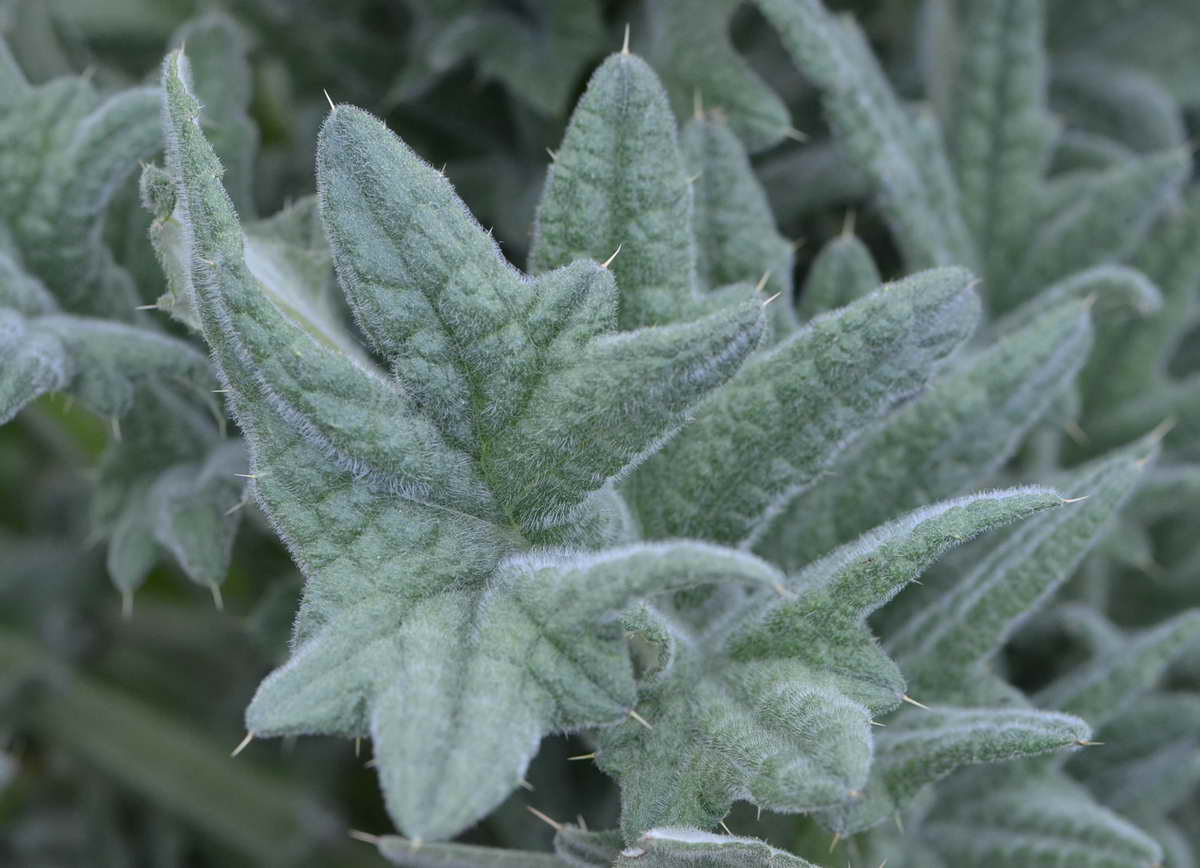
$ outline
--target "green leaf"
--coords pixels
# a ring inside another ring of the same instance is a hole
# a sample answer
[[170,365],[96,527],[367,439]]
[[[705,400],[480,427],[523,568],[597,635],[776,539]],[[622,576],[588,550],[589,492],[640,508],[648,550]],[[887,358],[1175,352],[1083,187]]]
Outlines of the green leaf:
[[1136,486],[1146,465],[1157,452],[1157,441],[1147,439],[1071,473],[1060,489],[1070,498],[1087,497],[1083,502],[1071,504],[1019,529],[983,557],[973,570],[937,601],[924,609],[890,639],[888,647],[909,677],[913,693],[940,702],[961,692],[978,669],[997,651],[1022,619],[1029,616],[1074,570]]
[[681,118],[690,115],[697,100],[727,117],[732,130],[751,152],[761,151],[780,143],[791,130],[790,114],[786,105],[735,49],[730,36],[730,20],[742,0],[712,0],[700,6],[685,0],[658,0],[645,5],[643,19],[633,30],[633,43],[662,76],[676,114]]
[[722,868],[815,868],[811,863],[769,845],[763,841],[752,838],[712,834],[692,828],[667,827],[650,830],[620,856],[614,864],[615,868]]
[[861,437],[858,447],[847,450],[825,477],[794,501],[757,547],[790,571],[898,513],[986,484],[1049,406],[1054,396],[1074,378],[1087,356],[1092,334],[1087,314],[1080,304],[1069,304],[1042,315],[1020,331],[963,360],[932,383],[928,389]]
[[875,751],[870,782],[864,792],[845,805],[826,814],[824,819],[838,834],[847,835],[863,831],[904,810],[923,788],[941,779],[960,767],[1029,757],[1064,749],[1089,737],[1091,730],[1085,722],[1073,716],[1035,710],[998,708],[972,709],[940,707],[929,710],[909,711],[892,720],[875,737]]
[[225,170],[225,185],[237,209],[245,220],[254,214],[253,184],[254,162],[258,148],[258,130],[248,114],[252,93],[248,38],[236,21],[220,11],[210,11],[178,28],[171,41],[172,47],[186,46],[196,85],[196,95],[205,108],[206,133]]
[[431,844],[411,841],[395,836],[382,836],[376,843],[379,852],[390,864],[412,868],[565,868],[570,865],[554,854],[500,849],[462,844]]
[[1181,107],[1159,81],[1137,70],[1107,61],[1075,57],[1056,64],[1052,85],[1052,99],[1055,110],[1068,123],[1122,144],[1133,152],[1146,153],[1185,146],[1186,137]]
[[1138,694],[1154,684],[1174,658],[1193,645],[1200,636],[1200,610],[1189,610],[1157,626],[1144,631],[1039,691],[1034,698],[1038,705],[1057,709],[1083,717],[1099,726],[1120,713]]
[[844,232],[825,244],[814,260],[800,294],[797,314],[802,321],[810,320],[819,314],[845,306],[876,290],[882,282],[872,254],[865,244],[850,232]]
[[910,270],[956,264],[970,267],[977,257],[943,150],[902,107],[861,31],[851,19],[833,17],[818,0],[755,0],[757,6],[780,34],[783,44],[801,71],[821,90],[828,122],[853,160],[867,172],[881,194],[881,207]]
[[1011,312],[995,321],[988,331],[994,336],[1004,336],[1025,327],[1051,309],[1073,300],[1095,302],[1098,318],[1102,321],[1114,320],[1124,322],[1133,316],[1144,317],[1152,315],[1161,309],[1163,302],[1162,293],[1141,271],[1121,265],[1101,265],[1075,273],[1043,289],[1035,296]]
[[679,147],[675,121],[662,85],[646,63],[632,54],[610,55],[591,78],[572,115],[562,143],[551,166],[537,215],[529,261],[530,271],[538,275],[586,256],[603,262],[620,249],[610,267],[622,291],[618,321],[622,330],[685,319],[698,300],[695,241],[692,235],[692,189]]
[[765,591],[727,603],[711,623],[692,628],[665,600],[656,609],[677,644],[670,668],[645,685],[638,710],[654,728],[628,723],[602,733],[596,759],[601,768],[617,775],[622,786],[622,828],[628,841],[654,825],[682,823],[713,827],[739,798],[775,811],[794,812],[839,804],[864,785],[870,760],[869,715],[889,710],[899,702],[905,685],[894,665],[878,649],[863,620],[947,550],[977,534],[1059,504],[1058,496],[1044,490],[1015,490],[938,505],[881,528],[789,581],[783,597]]
[[755,175],[744,149],[719,114],[713,113],[692,119],[683,128],[679,143],[691,177],[694,207],[693,225],[698,276],[701,285],[709,290],[735,283],[755,283],[767,275],[762,290],[768,297],[782,292],[783,297],[770,308],[776,333],[782,336],[796,327],[792,296],[793,247],[777,230],[767,197]]
[[[475,457],[507,520],[535,533],[558,523],[591,492],[627,470],[683,419],[683,413],[697,400],[732,375],[757,342],[763,327],[759,306],[749,301],[696,322],[615,336],[617,297],[610,271],[583,261],[529,280],[507,265],[491,238],[467,216],[445,178],[414,155],[380,123],[359,110],[344,108],[332,113],[323,131],[318,154],[322,208],[340,278],[362,327],[412,397],[413,410],[431,420],[446,443]],[[404,291],[414,277],[419,286]]]
[[1160,863],[1162,852],[1158,844],[1138,828],[1111,811],[1092,802],[1078,785],[1061,778],[1035,781],[966,799],[959,799],[921,827],[924,835],[950,864],[964,868],[1025,868],[1032,864],[1058,864],[1092,868],[1152,868]]
[[1074,197],[1051,215],[1030,241],[1025,254],[1001,293],[992,294],[998,311],[1007,311],[1031,297],[1043,287],[1083,268],[1120,260],[1136,249],[1154,221],[1187,176],[1189,159],[1183,151],[1175,150],[1138,158],[1098,174]]
[[962,5],[964,45],[953,100],[952,120],[948,130],[951,157],[961,192],[961,211],[978,247],[987,292],[1001,293],[1012,274],[1012,264],[1024,251],[1031,233],[1030,211],[1036,210],[1056,128],[1045,109],[1046,73],[1040,0],[970,0]]
[[729,543],[742,543],[761,534],[771,519],[833,463],[839,453],[869,426],[923,386],[939,362],[955,350],[972,332],[979,311],[970,274],[960,269],[937,269],[890,284],[794,334],[775,347],[754,357],[731,383],[697,409],[695,421],[644,466],[633,479],[636,504],[648,537],[697,536]]
[[182,341],[150,330],[101,319],[55,314],[26,317],[14,310],[0,308],[0,358],[3,362],[3,373],[0,377],[0,424],[8,421],[29,402],[45,392],[67,392],[99,415],[111,417],[122,416],[131,409],[138,384],[150,381],[167,380],[200,393],[213,385],[207,359]]

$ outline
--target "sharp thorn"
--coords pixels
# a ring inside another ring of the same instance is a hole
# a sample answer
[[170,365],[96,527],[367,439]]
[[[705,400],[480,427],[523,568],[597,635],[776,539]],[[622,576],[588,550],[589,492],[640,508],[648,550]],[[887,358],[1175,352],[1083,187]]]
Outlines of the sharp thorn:
[[122,618],[129,621],[133,615],[133,595],[131,591],[121,590],[122,606]]
[[631,709],[629,712],[629,717],[644,727],[649,730],[653,730],[653,726],[635,710]]
[[577,826],[583,831],[588,832],[588,827],[586,821],[582,814],[577,814],[576,821],[577,819]]
[[1084,495],[1079,497],[1071,498],[1065,498],[1061,499],[1061,504],[1072,504],[1085,501],[1089,499],[1092,495]]
[[800,143],[804,143],[808,141],[809,137],[804,133],[794,128],[790,128],[784,133],[785,137]]
[[566,759],[569,761],[584,761],[596,759],[597,754],[594,751],[593,753],[571,756]]
[[856,219],[856,212],[853,208],[847,211],[844,219],[842,233],[844,237],[850,237],[854,235]]
[[727,825],[724,820],[719,821],[720,826],[724,831],[725,833],[731,837],[734,837],[732,832]]
[[159,308],[157,304],[145,304],[133,307],[135,311],[155,310]]
[[1083,747],[1103,746],[1106,743],[1083,739],[1078,739],[1073,742],[1076,746]]
[[930,710],[928,706],[914,699],[906,694],[902,694],[901,699],[902,701],[921,709],[926,710]]
[[209,585],[215,608],[219,613],[224,611],[223,599],[221,589],[219,585],[215,583]]
[[1153,442],[1160,442],[1177,426],[1178,420],[1174,417],[1168,417],[1151,431],[1148,436]]
[[254,732],[247,732],[244,738],[235,749],[231,752],[230,757],[237,757],[251,742],[254,738]]
[[111,428],[114,439],[118,442],[122,442],[122,435],[119,418],[115,416],[110,419]]
[[377,767],[377,758],[373,758],[363,763],[363,768],[370,769]]
[[779,292],[764,300],[762,307],[764,308],[770,304],[777,299],[784,293]]
[[331,111],[336,110],[336,106],[329,93],[326,89],[323,89],[324,94],[330,107]]
[[518,786],[525,790],[530,792],[534,792],[535,790],[534,786],[528,781],[524,779],[520,779],[518,782]]
[[554,820],[542,812],[531,806],[526,805],[526,808],[530,813],[547,824],[557,831],[559,831],[563,828],[563,824]]
[[256,479],[258,478],[256,474],[235,473],[234,476],[237,477],[249,479]]
[[557,153],[552,149],[546,146],[546,151],[552,161],[557,161]]
[[601,268],[608,269],[612,262],[614,261],[621,251],[623,244],[622,242],[608,258],[601,264]]
[[354,829],[349,829],[347,834],[352,839],[375,846],[377,846],[381,839],[380,837],[369,833]]
[[832,840],[828,851],[832,854],[840,842],[841,838],[840,833],[835,833]]
[[807,239],[803,237],[794,239],[791,243],[791,247],[794,253],[795,252],[801,249],[807,243]]
[[771,271],[767,269],[761,276],[755,286],[755,293],[761,292],[767,284],[771,276]]
[[686,182],[689,186],[693,184],[703,176],[703,171],[700,171],[689,177],[688,177]]
[[624,31],[624,37],[621,52],[624,55],[630,55],[630,24],[626,23]]
[[217,389],[215,390],[211,390],[211,393],[216,394],[223,394],[231,392],[229,389]]
[[886,724],[875,720],[869,721],[870,725],[877,727],[886,727]]

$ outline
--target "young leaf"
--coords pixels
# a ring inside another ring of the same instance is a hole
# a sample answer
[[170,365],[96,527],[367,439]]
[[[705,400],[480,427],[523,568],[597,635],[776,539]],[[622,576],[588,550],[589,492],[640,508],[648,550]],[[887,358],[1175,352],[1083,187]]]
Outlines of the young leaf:
[[948,129],[951,156],[961,192],[962,214],[977,244],[987,292],[1003,292],[1014,261],[1023,253],[1031,231],[1030,212],[1036,208],[1056,128],[1045,110],[1046,73],[1040,0],[968,0],[963,6],[963,50],[954,97],[952,121]]
[[775,27],[794,62],[822,92],[826,115],[835,133],[857,163],[865,169],[881,193],[881,206],[910,270],[945,264],[971,266],[977,258],[943,149],[927,135],[901,105],[856,23],[832,16],[818,0],[755,0],[757,6]]
[[1059,504],[1060,498],[1046,490],[1017,490],[963,499],[919,512],[878,530],[792,579],[785,598],[761,592],[716,615],[714,622],[691,628],[663,602],[659,608],[676,636],[677,654],[668,673],[644,687],[639,709],[653,730],[629,723],[602,733],[596,759],[601,768],[619,776],[623,800],[622,828],[629,841],[648,828],[665,823],[689,823],[703,828],[715,825],[737,798],[763,807],[792,813],[841,803],[864,784],[871,755],[867,716],[891,709],[900,701],[905,685],[894,665],[881,653],[863,622],[867,616],[951,547],[983,531]]
[[709,290],[735,283],[756,283],[766,274],[766,281],[761,290],[765,296],[784,295],[771,309],[776,332],[782,336],[796,327],[792,296],[793,246],[779,234],[765,193],[758,181],[742,146],[719,116],[708,114],[691,119],[683,128],[679,143],[691,178],[694,207],[693,224],[698,277],[701,285]]
[[643,20],[634,30],[634,43],[662,76],[676,113],[681,119],[691,114],[696,99],[727,117],[732,130],[751,152],[764,150],[781,142],[792,128],[788,107],[734,48],[729,33],[731,19],[741,0],[712,0],[700,7],[685,0],[660,0],[645,5]]
[[633,480],[636,502],[646,535],[656,537],[697,536],[729,543],[744,543],[762,533],[773,516],[819,477],[866,428],[925,385],[937,363],[953,352],[973,331],[979,310],[971,276],[962,269],[929,270],[885,287],[855,303],[818,320],[772,349],[753,358],[729,385],[698,409],[696,421],[649,461]]
[[757,342],[764,322],[756,304],[681,325],[614,335],[616,298],[610,272],[583,261],[531,281],[511,269],[438,172],[420,161],[379,122],[355,108],[334,110],[323,129],[318,157],[321,210],[343,287],[366,335],[391,366],[404,389],[315,338],[272,305],[245,264],[243,235],[219,181],[219,165],[198,126],[198,104],[185,85],[184,59],[176,52],[163,69],[170,162],[187,239],[195,307],[251,446],[255,493],[294,553],[308,580],[291,661],[264,682],[246,714],[253,734],[329,733],[372,736],[386,800],[401,831],[426,839],[452,836],[487,812],[515,787],[539,740],[547,732],[623,721],[637,699],[632,667],[616,616],[639,596],[719,581],[779,581],[773,569],[751,557],[700,544],[633,546],[590,555],[534,548],[557,523],[560,538],[583,548],[626,535],[623,511],[606,484],[678,425],[689,405],[729,377]]
[[1161,864],[1161,847],[1141,830],[1109,810],[1094,803],[1080,787],[1061,777],[1029,782],[954,801],[922,825],[922,833],[952,866],[967,868],[1024,868],[1039,864],[1058,864],[1092,868],[1150,868]]
[[1033,238],[1003,292],[994,293],[996,309],[1001,312],[1009,310],[1031,297],[1043,287],[1081,269],[1108,262],[1119,261],[1135,249],[1172,195],[1177,192],[1188,171],[1189,159],[1185,152],[1177,150],[1138,158],[1101,173],[1091,180],[1080,195],[1051,215]]
[[895,655],[910,679],[911,688],[920,695],[941,699],[954,696],[972,677],[972,673],[998,650],[1015,627],[1070,575],[1135,487],[1146,465],[1157,452],[1157,440],[1147,439],[1071,473],[1069,482],[1062,487],[1069,498],[1087,497],[1083,502],[1072,504],[1020,529],[986,555],[971,572],[935,604],[923,610],[889,640],[889,651]]
[[696,260],[692,230],[692,190],[679,148],[675,120],[660,82],[645,61],[628,53],[610,56],[593,75],[575,109],[549,173],[537,215],[529,260],[531,273],[540,274],[586,256],[602,262],[620,250],[609,266],[622,290],[618,322],[622,329],[673,322],[687,317],[698,298]]
[[867,432],[809,491],[800,495],[769,531],[757,548],[791,571],[896,514],[985,484],[1011,454],[1054,398],[1079,373],[1090,347],[1091,331],[1088,315],[1080,304],[1067,304],[1034,320],[1022,330],[965,359],[932,383],[928,390],[884,420],[877,430]]
[[814,260],[800,294],[797,315],[803,321],[808,321],[820,314],[845,306],[874,291],[882,282],[871,252],[864,243],[852,234],[845,232],[828,241]]
[[997,762],[1043,754],[1067,748],[1090,736],[1091,730],[1083,720],[1067,715],[1034,710],[997,708],[978,709],[940,708],[907,712],[894,719],[875,736],[875,751],[870,782],[863,793],[839,808],[825,814],[825,820],[838,834],[847,835],[863,831],[904,810],[923,788],[963,766]]

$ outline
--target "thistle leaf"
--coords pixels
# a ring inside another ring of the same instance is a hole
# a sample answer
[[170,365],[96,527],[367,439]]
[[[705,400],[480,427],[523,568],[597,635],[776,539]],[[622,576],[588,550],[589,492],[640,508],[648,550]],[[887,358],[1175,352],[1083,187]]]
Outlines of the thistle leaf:
[[1148,461],[1157,453],[1157,441],[1149,438],[1072,473],[1061,490],[1070,498],[1087,496],[1086,500],[1050,514],[1037,523],[1025,525],[980,560],[975,568],[935,604],[924,609],[889,640],[889,651],[897,657],[915,693],[941,700],[955,695],[978,668],[998,650],[1018,623],[1068,578],[1136,486]]
[[649,461],[634,479],[636,503],[646,535],[654,537],[696,536],[739,545],[762,534],[771,518],[818,478],[862,431],[925,385],[937,363],[954,351],[973,331],[979,308],[970,274],[960,269],[937,269],[891,284],[847,307],[822,318],[752,360],[730,384],[698,409],[695,422]]
[[618,775],[622,788],[622,828],[629,842],[646,828],[665,823],[688,823],[702,828],[714,826],[737,798],[765,808],[793,812],[840,804],[865,783],[871,752],[867,717],[895,707],[905,687],[895,666],[879,650],[863,622],[866,617],[949,548],[981,532],[1058,505],[1060,499],[1050,491],[1032,489],[977,496],[923,510],[876,531],[791,580],[784,598],[761,591],[734,604],[711,624],[692,630],[664,603],[659,607],[679,639],[670,671],[644,687],[639,709],[653,730],[628,723],[602,733],[596,759],[601,768]]
[[1132,152],[1147,153],[1185,146],[1187,138],[1180,105],[1157,80],[1135,69],[1117,64],[1076,57],[1056,64],[1052,84],[1052,98],[1055,111],[1072,126],[1103,136],[1128,148]]
[[802,72],[822,91],[825,111],[831,127],[854,161],[865,169],[881,193],[881,207],[910,270],[943,265],[973,265],[976,255],[941,144],[933,143],[901,105],[867,43],[865,36],[851,19],[833,17],[818,0],[754,0],[764,15],[779,32],[784,46]]
[[0,377],[0,425],[10,420],[30,401],[47,392],[68,392],[97,414],[108,418],[125,415],[132,407],[137,385],[152,380],[166,379],[199,392],[212,386],[207,359],[184,342],[153,331],[106,320],[58,314],[24,317],[15,310],[0,308],[0,358],[3,362],[3,373]]
[[1150,868],[1161,863],[1161,847],[1137,827],[1105,808],[1095,804],[1079,786],[1061,778],[1034,781],[970,799],[960,799],[921,827],[925,836],[951,865],[967,868],[1021,868],[1049,861],[1085,868]]
[[[321,208],[341,282],[367,337],[390,364],[401,386],[314,337],[275,306],[245,264],[243,234],[219,181],[219,166],[197,123],[198,107],[184,82],[184,59],[176,52],[164,67],[170,164],[187,241],[195,308],[250,443],[256,495],[296,556],[308,579],[291,661],[266,679],[247,712],[248,729],[257,734],[371,734],[388,808],[403,832],[426,839],[452,836],[495,807],[515,786],[544,733],[623,721],[638,697],[619,616],[637,597],[714,582],[779,582],[777,572],[751,556],[691,543],[625,547],[590,556],[576,550],[627,535],[623,508],[606,484],[680,423],[688,406],[731,375],[762,334],[762,314],[754,304],[681,325],[617,334],[613,275],[592,263],[576,263],[531,281],[510,268],[441,177],[365,112],[341,107],[325,123],[318,154]],[[539,548],[553,519],[573,551]],[[605,417],[623,415],[624,428],[608,427]]]
[[693,223],[698,276],[701,286],[709,290],[735,283],[755,283],[767,274],[762,290],[764,296],[784,295],[771,309],[776,333],[784,335],[796,327],[792,296],[793,246],[778,233],[766,194],[754,173],[744,148],[721,118],[716,113],[694,118],[683,127],[679,143],[691,178],[694,206]]
[[1001,293],[1012,272],[1012,262],[1023,253],[1031,230],[1030,211],[1036,208],[1056,129],[1045,109],[1047,73],[1043,45],[1041,0],[971,0],[963,5],[963,43],[970,47],[962,53],[949,130],[950,153],[960,188],[962,214],[977,244],[987,291]]
[[1153,628],[1146,630],[1043,689],[1033,698],[1038,705],[1057,709],[1083,717],[1099,726],[1119,714],[1142,691],[1146,690],[1156,682],[1173,659],[1194,644],[1200,636],[1200,610],[1192,610],[1181,614]]
[[813,261],[800,295],[797,314],[802,321],[809,321],[819,314],[845,306],[876,290],[882,282],[872,254],[863,242],[852,234],[843,233],[828,241]]
[[825,815],[824,821],[842,836],[868,829],[906,808],[922,789],[961,767],[1035,756],[1067,748],[1090,736],[1091,730],[1084,721],[1068,715],[1034,710],[1001,708],[970,709],[938,708],[903,713],[875,736],[875,751],[870,782],[862,795]]
[[1015,269],[1003,292],[993,294],[997,310],[1007,311],[1029,298],[1043,287],[1081,269],[1122,259],[1135,249],[1173,194],[1177,192],[1188,171],[1189,159],[1186,153],[1175,150],[1138,158],[1098,174],[1065,206],[1053,213],[1032,239],[1019,267]]
[[729,33],[731,19],[741,0],[711,0],[701,8],[685,0],[660,0],[646,5],[643,24],[634,29],[635,43],[662,77],[677,115],[681,118],[691,115],[695,100],[700,99],[705,106],[717,109],[727,118],[731,129],[751,153],[764,150],[781,142],[792,128],[788,107],[734,48]]
[[896,514],[982,485],[1000,468],[1053,399],[1078,373],[1090,348],[1091,330],[1087,313],[1080,304],[1067,304],[1040,317],[1020,331],[967,358],[931,384],[929,388],[861,438],[857,447],[846,451],[825,477],[795,500],[757,546],[790,572]]
[[1088,301],[1095,300],[1099,320],[1129,320],[1131,314],[1138,317],[1146,317],[1154,314],[1162,308],[1163,300],[1161,292],[1141,271],[1122,265],[1101,265],[1075,273],[1047,287],[1019,307],[994,322],[989,330],[992,335],[1001,336],[1017,331],[1052,309],[1073,300]]
[[550,853],[507,850],[463,844],[430,844],[412,841],[396,836],[382,836],[375,842],[379,852],[390,864],[410,868],[566,868],[571,864]]
[[603,262],[620,249],[610,267],[622,291],[618,322],[622,330],[684,319],[698,299],[695,244],[692,234],[692,191],[678,143],[675,121],[665,91],[650,67],[634,54],[611,55],[592,76],[575,109],[549,173],[537,215],[529,260],[531,273],[541,274],[585,256]]

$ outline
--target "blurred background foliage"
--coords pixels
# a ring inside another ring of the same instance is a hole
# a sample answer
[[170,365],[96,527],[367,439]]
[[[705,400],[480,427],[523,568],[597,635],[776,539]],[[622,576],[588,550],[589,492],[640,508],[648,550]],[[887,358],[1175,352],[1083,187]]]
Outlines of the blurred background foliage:
[[[218,608],[205,587],[179,580],[177,566],[163,558],[147,573],[129,618],[112,583],[93,504],[116,431],[104,420],[57,394],[41,398],[0,430],[0,817],[0,864],[19,866],[375,865],[381,857],[346,836],[348,827],[381,832],[389,827],[365,751],[328,739],[263,742],[231,762],[242,713],[259,680],[284,657],[301,578],[253,506],[245,506]],[[768,24],[745,3],[715,0],[729,15],[690,22],[654,0],[137,0],[0,0],[0,31],[31,84],[83,74],[103,93],[156,81],[161,58],[199,16],[218,8],[236,20],[242,43],[232,47],[228,99],[248,105],[250,165],[230,166],[242,216],[269,215],[313,192],[313,150],[329,96],[370,109],[434,165],[442,164],[462,197],[516,265],[525,263],[534,204],[568,115],[590,73],[631,26],[632,49],[654,64],[682,115],[690,113],[697,65],[682,59],[701,51],[712,66],[746,62],[731,123],[749,145],[783,235],[797,240],[797,286],[826,242],[841,233],[849,212],[886,279],[901,274],[901,257],[882,219],[870,207],[870,182],[830,137],[815,89],[806,84]],[[1200,126],[1200,33],[1192,0],[1141,4],[1132,0],[1056,0],[1049,4],[1050,105],[1063,127],[1055,157],[1056,174],[1191,142]],[[1096,608],[1121,627],[1144,626],[1200,601],[1196,523],[1200,516],[1200,473],[1192,424],[1169,440],[1174,465],[1156,476],[1105,547],[1090,558],[1063,596],[1069,603],[1034,620],[1013,642],[1005,663],[1013,682],[1031,692],[1081,661],[1097,639]],[[943,37],[955,0],[849,0],[828,5],[857,16],[901,97],[937,107],[949,98],[941,74],[961,47]],[[530,772],[530,786],[469,835],[471,842],[544,849],[552,833],[523,811],[527,802],[605,829],[616,823],[616,788],[588,764],[563,761],[587,748],[568,739],[551,739]],[[150,221],[138,204],[135,177],[113,200],[104,237],[148,304],[164,291],[164,282],[146,236]],[[733,815],[732,827],[824,859],[792,819]],[[1200,654],[1192,652],[1172,668],[1163,690],[1200,688]],[[1200,371],[1200,343],[1185,336],[1168,365],[1178,379]],[[1183,832],[1200,841],[1193,776],[1172,815]],[[1012,469],[1014,478],[1045,465],[1036,433]],[[1123,770],[1080,758],[1078,777],[1098,782]],[[1191,768],[1200,756],[1200,732],[1193,728],[1175,739]],[[974,546],[936,570],[946,574],[979,555]],[[1069,460],[1080,460],[1101,447],[1079,436]]]

